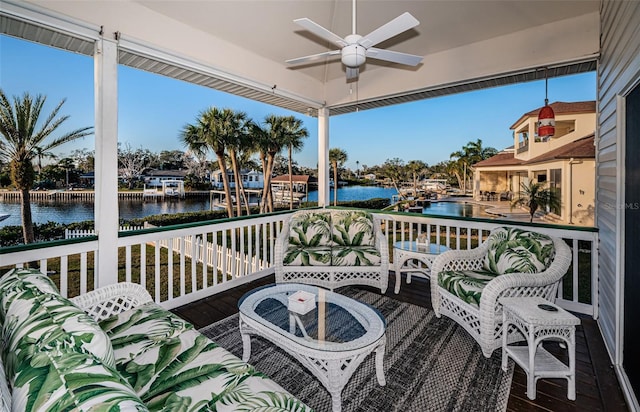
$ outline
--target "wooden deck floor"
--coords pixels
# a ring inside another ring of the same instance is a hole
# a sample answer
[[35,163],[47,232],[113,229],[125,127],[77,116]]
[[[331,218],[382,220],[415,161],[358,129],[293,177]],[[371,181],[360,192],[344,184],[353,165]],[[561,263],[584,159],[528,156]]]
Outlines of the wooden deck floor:
[[[526,395],[526,374],[516,365],[508,404],[507,411],[555,411],[559,412],[566,411],[628,411],[627,407],[614,371],[610,362],[596,322],[591,318],[583,316],[576,333],[576,401],[568,401],[566,379],[541,379],[537,385],[537,396],[535,400],[529,400]],[[274,276],[269,276],[230,290],[175,309],[175,313],[194,324],[198,329],[236,313],[238,300],[245,293],[259,286],[274,283]],[[385,294],[395,299],[421,306],[431,307],[429,284],[427,280],[413,277],[411,286],[407,287],[404,282],[398,295],[393,294],[394,275],[390,274],[390,286]],[[563,350],[553,343],[545,347],[559,357],[566,356]],[[379,291],[368,287],[362,287],[374,292]]]

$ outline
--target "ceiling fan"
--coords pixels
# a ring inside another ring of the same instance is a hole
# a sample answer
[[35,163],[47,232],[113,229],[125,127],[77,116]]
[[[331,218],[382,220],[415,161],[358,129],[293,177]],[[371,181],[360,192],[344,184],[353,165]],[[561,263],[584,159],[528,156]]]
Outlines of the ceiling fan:
[[292,65],[312,63],[326,58],[340,55],[342,63],[346,66],[346,80],[358,78],[359,73],[359,67],[365,63],[367,57],[411,66],[416,66],[422,61],[423,57],[415,55],[392,51],[373,47],[377,44],[419,25],[419,21],[409,13],[406,12],[373,31],[365,36],[357,35],[356,30],[356,7],[355,0],[352,2],[352,34],[348,35],[343,38],[307,18],[294,19],[295,23],[314,34],[340,47],[340,49],[288,60],[285,62]]

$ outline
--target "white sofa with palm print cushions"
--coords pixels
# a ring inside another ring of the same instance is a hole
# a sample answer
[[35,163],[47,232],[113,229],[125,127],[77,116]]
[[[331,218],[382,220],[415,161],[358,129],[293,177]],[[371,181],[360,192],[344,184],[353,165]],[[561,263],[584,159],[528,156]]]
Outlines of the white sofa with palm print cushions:
[[55,412],[66,411],[208,411],[267,410],[306,411],[311,410],[271,380],[237,357],[196,331],[192,325],[154,303],[145,289],[138,285],[127,283],[111,285],[70,300],[60,295],[52,281],[46,276],[34,270],[15,269],[0,278],[1,361],[0,366],[1,411]]
[[321,286],[332,290],[338,287],[349,285],[367,285],[379,288],[384,294],[388,285],[389,256],[387,239],[382,233],[379,219],[367,211],[359,210],[326,209],[296,211],[286,220],[276,241],[275,250],[275,277],[277,283],[294,282]]
[[[431,272],[431,295],[433,308],[437,318],[443,314],[451,318],[464,327],[479,344],[485,356],[490,357],[493,351],[502,346],[502,308],[499,302],[500,297],[541,297],[551,301],[555,300],[559,282],[566,273],[571,262],[571,250],[563,240],[533,231],[509,227],[498,227],[492,231],[486,240],[477,248],[469,250],[451,250],[438,255],[434,260]],[[507,331],[509,343],[522,340],[521,334],[514,329]]]

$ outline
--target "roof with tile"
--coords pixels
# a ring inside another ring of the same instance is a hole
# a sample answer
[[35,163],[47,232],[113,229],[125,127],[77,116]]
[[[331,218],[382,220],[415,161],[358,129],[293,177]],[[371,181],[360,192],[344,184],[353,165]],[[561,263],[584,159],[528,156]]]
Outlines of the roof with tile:
[[584,137],[529,160],[516,159],[514,152],[501,152],[494,156],[474,164],[474,167],[488,167],[507,166],[526,165],[561,159],[569,159],[573,158],[580,159],[584,159],[595,158],[594,133]]

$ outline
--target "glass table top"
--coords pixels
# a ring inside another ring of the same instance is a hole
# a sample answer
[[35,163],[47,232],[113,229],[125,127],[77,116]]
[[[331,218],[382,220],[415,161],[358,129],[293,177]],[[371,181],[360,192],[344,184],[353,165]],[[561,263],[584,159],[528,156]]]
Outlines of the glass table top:
[[451,249],[445,246],[432,243],[419,243],[415,241],[398,241],[393,244],[394,248],[406,251],[419,253],[436,255]]
[[[364,303],[334,292],[314,286],[298,284],[282,284],[278,285],[270,285],[250,291],[241,298],[238,304],[241,315],[247,317],[295,342],[312,349],[331,351],[340,351],[362,348],[378,340],[385,332],[386,322],[378,310]],[[313,294],[315,302],[309,313],[301,314],[289,310],[289,297],[300,290]]]

